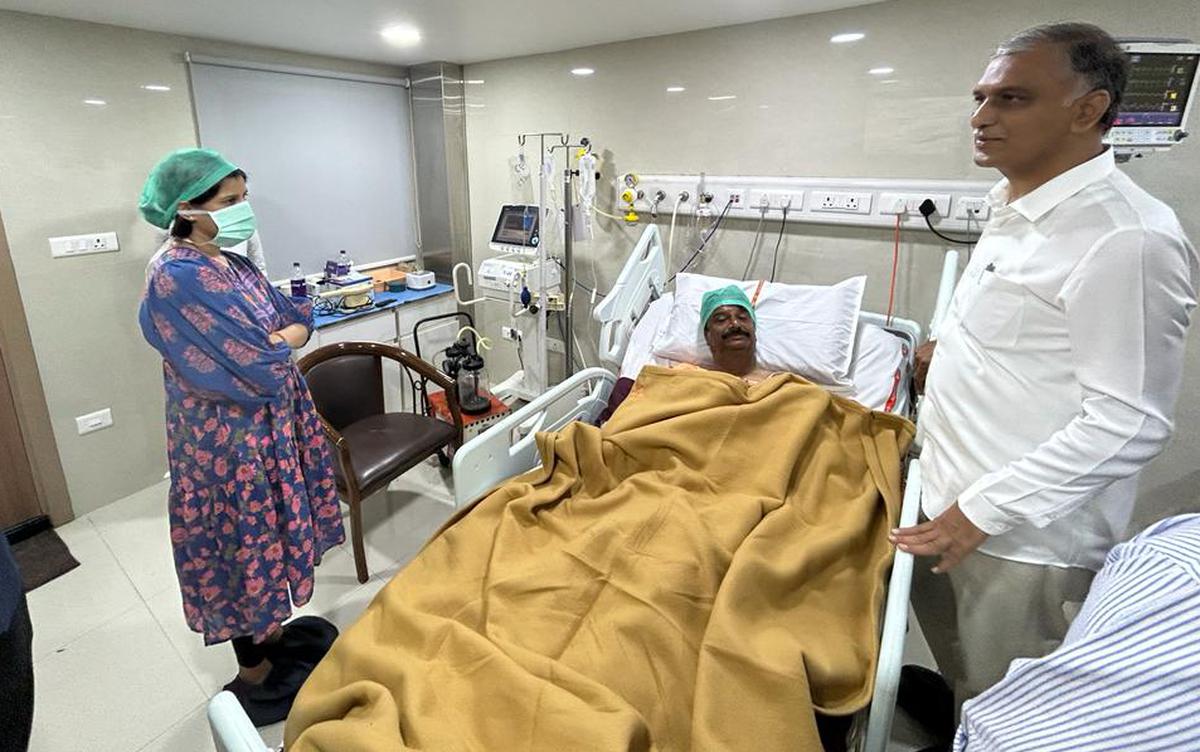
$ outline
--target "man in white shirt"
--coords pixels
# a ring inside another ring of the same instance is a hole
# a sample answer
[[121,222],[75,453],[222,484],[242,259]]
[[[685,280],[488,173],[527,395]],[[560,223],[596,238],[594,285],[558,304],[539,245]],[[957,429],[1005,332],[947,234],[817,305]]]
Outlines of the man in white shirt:
[[939,331],[919,427],[922,436],[923,524],[892,533],[899,549],[936,558],[936,567],[918,566],[912,599],[923,631],[960,704],[1000,680],[1014,658],[1043,656],[1059,645],[1107,552],[1123,537],[1135,502],[1137,474],[1168,442],[1182,374],[1185,338],[1200,276],[1196,254],[1172,212],[1115,168],[1113,153],[1101,142],[1116,113],[1129,68],[1125,55],[1105,32],[1087,24],[1057,24],[1026,30],[1001,47],[976,86],[973,122],[975,164],[998,169],[1005,177],[988,196],[993,211]]

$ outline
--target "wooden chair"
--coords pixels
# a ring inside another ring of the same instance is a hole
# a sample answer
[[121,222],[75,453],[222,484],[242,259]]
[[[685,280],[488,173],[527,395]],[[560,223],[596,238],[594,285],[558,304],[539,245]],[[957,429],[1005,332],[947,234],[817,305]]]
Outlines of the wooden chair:
[[[419,463],[436,453],[444,463],[447,449],[456,449],[462,444],[463,422],[454,382],[438,369],[411,353],[393,345],[375,342],[339,342],[322,347],[304,356],[297,365],[307,382],[327,435],[336,455],[335,472],[339,493],[350,508],[351,534],[358,581],[364,584],[368,578],[364,545],[361,506],[364,500]],[[414,412],[387,413],[384,406],[383,363],[385,359],[399,364],[412,384],[414,373],[446,391],[454,424],[429,416],[423,405],[413,405]]]

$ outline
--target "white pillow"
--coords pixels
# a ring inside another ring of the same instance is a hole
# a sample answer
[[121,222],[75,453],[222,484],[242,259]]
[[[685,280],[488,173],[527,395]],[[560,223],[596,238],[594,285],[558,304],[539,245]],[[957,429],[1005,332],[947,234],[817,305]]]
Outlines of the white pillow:
[[908,383],[906,365],[908,346],[905,340],[876,325],[865,323],[859,327],[851,376],[854,386],[851,398],[872,410],[886,411],[891,403],[892,412],[905,414],[908,401]]
[[[757,323],[757,360],[761,368],[798,374],[814,382],[846,390],[854,386],[850,377],[856,335],[866,276],[851,278],[832,286],[791,285],[765,282],[755,304]],[[715,366],[700,325],[701,299],[706,292],[732,284],[739,285],[753,301],[760,282],[740,281],[684,273],[678,275],[669,323],[656,337],[654,347],[655,357],[687,362],[709,367]]]

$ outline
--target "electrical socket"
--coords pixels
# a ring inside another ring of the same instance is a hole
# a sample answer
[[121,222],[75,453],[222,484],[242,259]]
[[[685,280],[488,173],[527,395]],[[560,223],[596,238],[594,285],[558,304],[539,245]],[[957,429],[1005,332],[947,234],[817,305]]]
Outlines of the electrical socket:
[[730,203],[730,211],[744,209],[747,207],[746,200],[746,193],[744,189],[739,188],[729,190],[725,200]]
[[748,193],[747,202],[747,208],[751,210],[759,212],[773,208],[772,194],[762,191],[752,191]]
[[802,209],[804,193],[795,194],[783,192],[784,193],[772,193],[769,198],[771,206],[781,210],[786,208],[790,211],[797,211]]
[[521,343],[522,339],[522,335],[519,329],[515,327],[505,326],[501,326],[501,334],[502,338],[513,342]]
[[990,206],[985,198],[962,196],[955,202],[955,208],[954,219],[975,219],[981,221],[986,220],[990,213]]
[[887,215],[904,215],[907,211],[907,204],[908,200],[906,196],[899,194],[885,193],[880,196],[879,213]]
[[932,201],[935,205],[937,215],[943,218],[949,217],[951,200],[951,196],[947,194],[913,194],[906,197],[907,203],[906,207],[909,214],[920,217],[920,206],[927,199]]
[[813,194],[811,211],[818,212],[828,212],[866,214],[870,214],[872,203],[872,193],[864,193],[817,192]]
[[53,258],[118,251],[119,245],[116,232],[101,232],[92,234],[48,238]]

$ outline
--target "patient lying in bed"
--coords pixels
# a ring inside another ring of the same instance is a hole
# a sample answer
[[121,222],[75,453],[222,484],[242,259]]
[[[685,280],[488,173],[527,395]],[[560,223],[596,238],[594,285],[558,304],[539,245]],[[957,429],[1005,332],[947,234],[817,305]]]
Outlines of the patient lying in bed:
[[[730,286],[705,294],[702,304],[701,316],[705,339],[715,364],[715,370],[739,377],[749,384],[759,383],[773,374],[758,368],[756,356],[756,319],[751,301],[738,286]],[[603,424],[624,401],[635,393],[635,380],[626,376],[619,378],[610,396],[607,408],[600,415],[598,424]],[[676,364],[675,368],[692,369],[699,368],[690,364]]]
[[901,418],[872,411],[789,374],[764,374],[756,366],[754,316],[747,305],[722,298],[704,316],[706,335],[722,370],[643,368],[634,394],[603,428],[574,423],[557,433],[536,436],[543,466],[506,483],[450,521],[383,590],[312,674],[296,701],[284,735],[290,752],[381,750],[756,750],[822,750],[814,714],[850,715],[869,701],[878,649],[879,614],[891,552],[886,536],[900,508],[900,460],[912,437],[912,425]]

